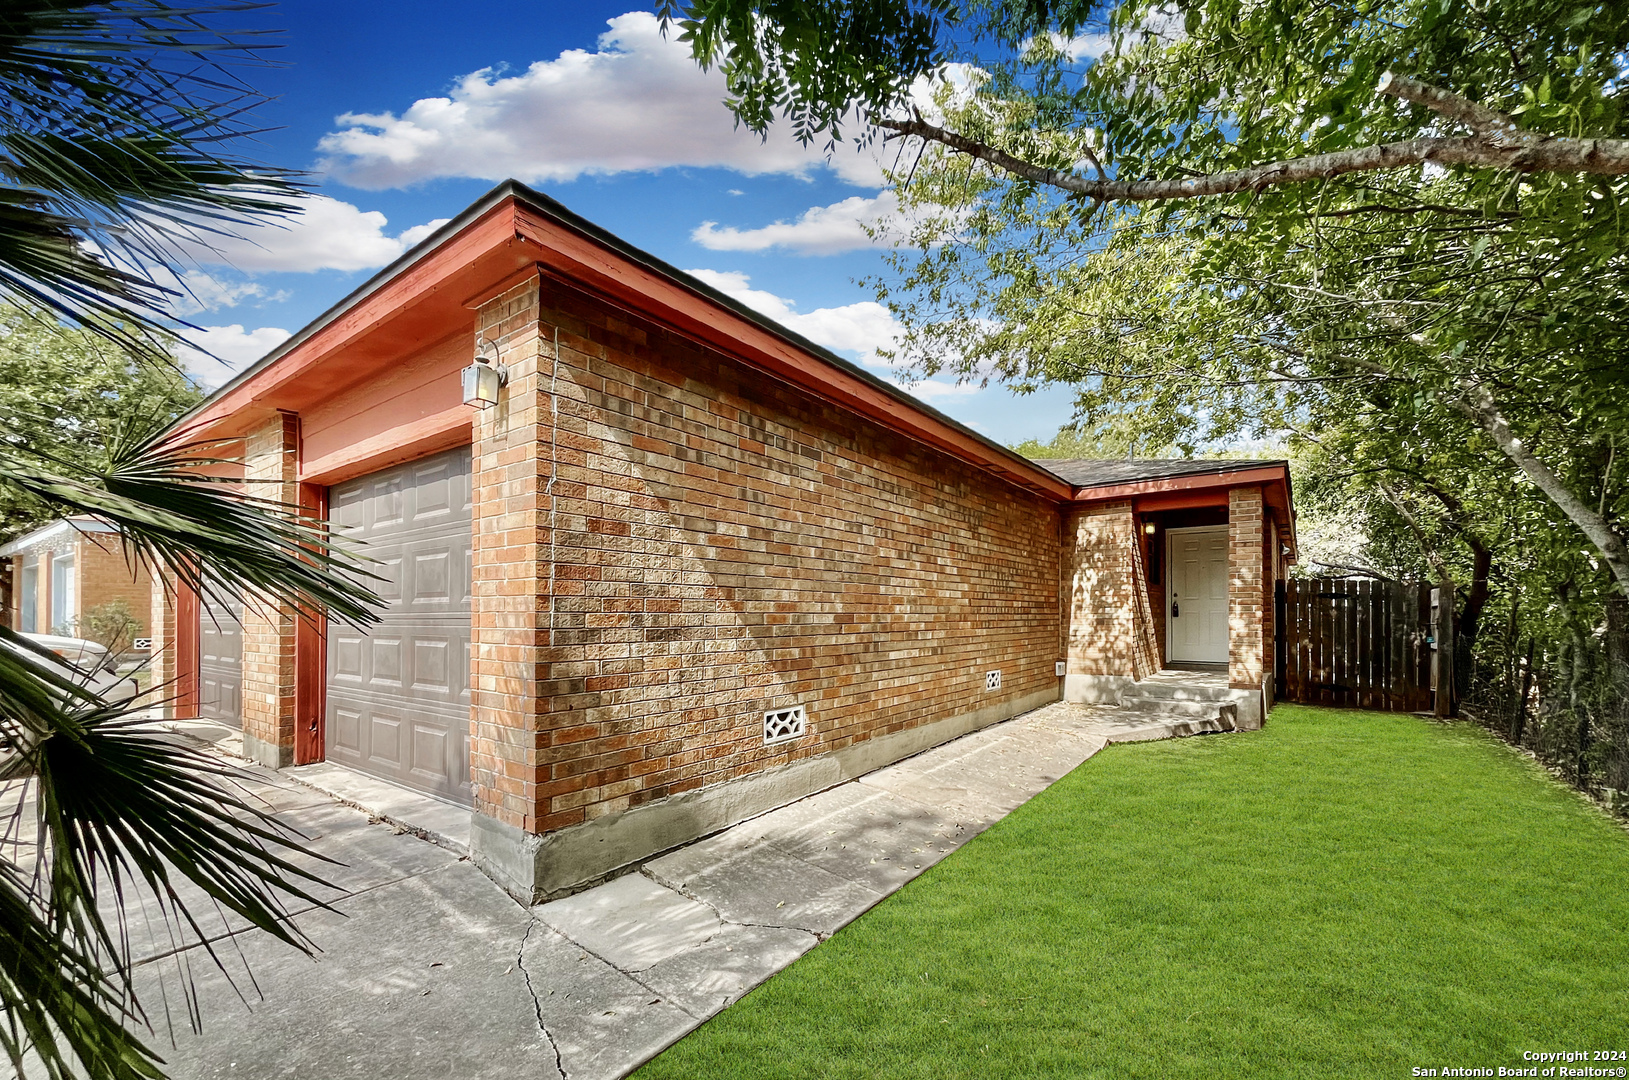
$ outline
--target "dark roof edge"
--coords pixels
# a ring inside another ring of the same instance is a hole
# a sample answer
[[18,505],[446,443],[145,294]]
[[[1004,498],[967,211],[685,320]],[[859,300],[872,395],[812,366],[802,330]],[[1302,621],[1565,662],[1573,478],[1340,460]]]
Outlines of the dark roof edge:
[[254,363],[226,381],[170,426],[179,429],[214,401],[269,368],[349,310],[434,251],[464,227],[511,196],[644,268],[686,288],[848,375],[854,376],[900,402],[976,441],[1011,461],[1067,484],[1056,472],[970,428],[902,389],[790,329],[667,262],[639,249],[545,194],[508,178],[363,283]]
[[918,398],[653,255],[635,247],[609,231],[574,212],[556,200],[514,179],[503,181],[249,367],[230,379],[171,426],[180,427],[218,398],[271,365],[357,304],[432,252],[454,234],[511,196],[633,262],[732,312],[824,362],[880,390],[930,418],[978,442],[1023,468],[1049,475],[1063,484],[1069,483],[1041,465],[944,414]]
[[600,226],[578,215],[556,200],[512,179],[494,190],[510,192],[576,231],[583,233],[625,258],[696,293],[830,365],[871,385],[921,413],[995,450],[1013,462],[1053,477],[1061,483],[1068,483],[1044,467],[966,426],[860,366],[819,345],[691,275],[636,247]]
[[[1282,467],[1288,479],[1289,459],[1195,459],[1196,464],[1202,461],[1209,467],[1189,469],[1177,472],[1122,479],[1114,479],[1086,484],[1076,482],[1072,485],[1080,492],[1088,492],[1096,488],[1117,487],[1133,484],[1208,477],[1264,468]],[[1061,461],[1072,461],[1080,459],[1051,459]]]

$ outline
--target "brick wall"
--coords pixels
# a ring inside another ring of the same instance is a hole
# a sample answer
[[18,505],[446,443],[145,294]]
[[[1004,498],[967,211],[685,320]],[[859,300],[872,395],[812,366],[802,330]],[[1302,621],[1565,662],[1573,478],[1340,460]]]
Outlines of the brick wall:
[[87,636],[89,629],[84,620],[87,612],[105,603],[122,599],[140,624],[135,636],[144,636],[151,623],[151,579],[146,566],[138,564],[134,568],[127,559],[119,538],[112,534],[85,534],[80,536],[76,549],[76,572],[78,579],[75,599],[80,636]]
[[1159,669],[1160,657],[1131,502],[1113,502],[1093,505],[1070,513],[1065,526],[1068,661],[1070,674],[1127,676],[1141,679]]
[[1266,527],[1262,491],[1258,486],[1229,489],[1229,685],[1235,688],[1260,689],[1265,671],[1264,645],[1265,619],[1270,606],[1264,569],[1264,531]]
[[173,699],[176,693],[175,681],[180,674],[177,653],[176,596],[177,582],[174,573],[162,569],[150,592],[150,603],[148,625],[152,642],[149,664],[153,687],[159,688],[155,696],[165,717],[174,717],[177,713]]
[[[295,720],[295,611],[291,605],[253,594],[246,595],[242,620],[242,719],[246,755],[274,768],[292,763]],[[249,495],[296,506],[300,500],[298,480],[298,417],[281,412],[246,436],[244,452],[244,477]]]
[[581,812],[552,818],[545,788],[542,682],[549,677],[544,632],[550,592],[546,496],[553,433],[550,404],[539,394],[539,286],[535,278],[482,305],[477,314],[477,334],[498,348],[498,360],[508,367],[508,383],[499,406],[484,411],[477,417],[472,448],[471,765],[477,812],[533,833],[582,820]]
[[[475,449],[474,703],[477,810],[532,832],[555,829],[942,719],[1057,689],[1059,513],[1052,504],[709,351],[572,293],[528,284],[482,308],[478,325],[512,367],[506,405],[481,418]],[[762,746],[763,711],[795,704],[808,708],[810,734],[794,743]],[[1003,688],[986,693],[985,672],[1000,668]]]

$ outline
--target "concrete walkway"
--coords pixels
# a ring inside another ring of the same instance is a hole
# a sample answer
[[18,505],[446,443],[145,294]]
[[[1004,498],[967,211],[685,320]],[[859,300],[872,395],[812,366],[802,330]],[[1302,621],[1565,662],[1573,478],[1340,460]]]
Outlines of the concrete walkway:
[[[648,862],[639,870],[588,891],[527,910],[519,906],[449,846],[433,844],[285,776],[252,768],[246,786],[309,837],[312,849],[345,865],[319,867],[338,888],[331,910],[307,909],[296,921],[323,951],[311,959],[262,935],[223,925],[209,938],[228,973],[216,970],[195,939],[174,940],[152,927],[142,975],[150,1011],[169,1000],[177,1029],[158,1038],[173,1077],[515,1077],[596,1080],[623,1077],[1112,742],[1150,740],[1207,730],[1204,724],[1163,721],[1110,708],[1056,704],[985,729]],[[177,964],[193,972],[206,1024],[202,1036],[185,1031]]]

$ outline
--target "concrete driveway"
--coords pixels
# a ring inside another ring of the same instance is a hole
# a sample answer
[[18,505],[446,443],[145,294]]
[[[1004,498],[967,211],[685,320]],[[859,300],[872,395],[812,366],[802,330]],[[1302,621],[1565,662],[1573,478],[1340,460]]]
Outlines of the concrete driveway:
[[[219,971],[196,939],[174,940],[136,913],[145,993],[170,1074],[177,1078],[229,1077],[562,1078],[589,1080],[627,1074],[1113,741],[1136,741],[1197,733],[1208,728],[1101,708],[1057,704],[982,730],[650,861],[637,871],[577,895],[528,909],[518,905],[452,847],[430,843],[283,775],[248,767],[245,786],[309,838],[312,849],[339,863],[321,868],[336,887],[330,910],[306,909],[296,921],[322,951],[311,958],[259,934],[221,925],[207,943],[226,967]],[[182,969],[194,977],[203,1034],[187,1031]],[[173,1033],[161,1019],[166,1001],[173,1016]]]

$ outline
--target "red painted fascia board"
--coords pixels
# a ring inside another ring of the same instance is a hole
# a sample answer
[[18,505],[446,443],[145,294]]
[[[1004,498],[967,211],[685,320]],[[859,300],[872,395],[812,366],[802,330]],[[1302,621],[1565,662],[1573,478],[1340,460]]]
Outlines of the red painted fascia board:
[[341,310],[279,355],[274,353],[183,420],[177,431],[188,439],[217,434],[223,425],[230,430],[233,419],[259,405],[264,407],[278,389],[285,387],[340,350],[379,328],[419,301],[433,294],[482,256],[515,239],[513,199],[494,207],[410,267],[349,307]]
[[1016,484],[1061,502],[1071,498],[1072,485],[1039,467],[1029,467],[992,452],[988,446],[816,356],[672,280],[628,260],[562,224],[539,215],[526,214],[523,206],[518,230],[540,247],[539,262],[545,271],[617,304],[638,318],[663,324],[680,334],[915,439],[995,473]]
[[1210,488],[1171,492],[1162,492],[1138,496],[1133,499],[1133,510],[1140,514],[1155,513],[1178,510],[1217,507],[1227,508],[1228,502],[1227,488]]
[[[232,431],[278,405],[278,391],[397,317],[483,256],[517,240],[532,242],[536,263],[546,271],[575,282],[641,318],[666,324],[673,330],[891,428],[1054,500],[1068,501],[1073,488],[1043,468],[1026,463],[848,373],[667,276],[647,267],[511,193],[392,278],[385,271],[377,287],[337,306],[324,319],[252,369],[178,424],[177,437],[193,438]],[[459,306],[515,273],[513,262],[503,261],[492,281],[460,282]]]

